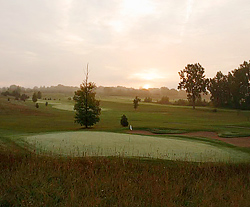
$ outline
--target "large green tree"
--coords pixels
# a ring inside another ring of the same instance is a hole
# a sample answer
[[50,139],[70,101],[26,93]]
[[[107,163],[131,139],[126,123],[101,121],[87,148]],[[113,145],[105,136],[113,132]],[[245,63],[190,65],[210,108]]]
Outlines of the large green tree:
[[214,78],[213,78],[209,80],[208,89],[210,92],[211,96],[210,98],[214,106],[219,107],[224,106],[228,106],[231,102],[231,98],[229,85],[228,80],[228,76],[224,75],[221,71],[219,71]]
[[233,106],[234,108],[249,109],[250,109],[250,61],[248,62],[244,61],[238,68],[229,73],[228,78],[229,85],[232,98]]
[[201,98],[201,93],[206,93],[206,89],[208,81],[205,77],[204,73],[205,71],[203,67],[198,63],[195,64],[188,64],[184,69],[179,72],[179,75],[181,80],[179,84],[178,89],[185,89],[186,91],[188,100],[192,103],[193,107],[194,110],[195,108],[195,101]]
[[86,77],[82,84],[80,86],[80,90],[76,91],[73,99],[75,100],[74,110],[76,111],[75,118],[75,122],[81,124],[79,125],[84,126],[87,128],[99,122],[100,118],[99,118],[101,111],[100,105],[100,101],[95,99],[95,95],[96,93],[94,91],[96,87],[95,83],[91,82],[88,82],[88,75],[89,73],[88,68],[88,64],[87,66],[87,70]]
[[216,76],[212,79],[210,79],[208,89],[210,91],[211,95],[211,100],[215,106],[224,107],[224,106],[241,109],[250,109],[250,62],[244,61],[238,68],[228,73],[228,75],[224,75],[220,72],[217,72]]

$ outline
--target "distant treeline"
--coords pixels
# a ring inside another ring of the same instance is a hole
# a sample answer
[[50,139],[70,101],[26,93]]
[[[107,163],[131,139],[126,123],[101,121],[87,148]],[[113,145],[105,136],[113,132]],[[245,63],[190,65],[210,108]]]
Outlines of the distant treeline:
[[141,89],[128,88],[120,86],[114,87],[107,87],[99,86],[96,90],[97,95],[102,96],[118,96],[133,97],[133,98],[136,96],[140,97],[142,99],[149,97],[156,101],[166,96],[171,100],[186,99],[187,97],[186,92],[182,90],[179,91],[175,89],[170,89],[166,87],[157,88]]
[[[186,99],[187,97],[186,92],[182,90],[179,91],[175,89],[170,89],[166,87],[157,88],[143,89],[137,89],[124,87],[120,86],[114,87],[106,87],[100,86],[96,88],[96,92],[97,96],[103,97],[104,96],[121,96],[134,98],[136,96],[140,97],[142,100],[147,97],[149,97],[155,101],[160,101],[162,98],[168,96],[169,100],[173,100]],[[73,96],[75,91],[80,89],[78,87],[66,86],[59,84],[58,86],[44,87],[46,86],[40,87],[34,87],[33,89],[29,88],[25,88],[20,86],[14,85],[12,85],[9,87],[0,88],[0,91],[2,95],[10,95],[18,91],[18,93],[23,93],[30,94],[34,92],[38,92],[39,91],[43,93],[62,93],[69,96]],[[204,98],[209,101],[209,96],[206,96],[202,98]]]
[[41,91],[39,92],[48,93],[60,93],[72,95],[74,92],[75,91],[79,89],[78,87],[66,86],[59,84],[60,85],[47,87],[43,86],[39,87],[35,86],[34,88],[25,88],[20,86],[14,85],[9,86],[11,87],[6,87],[0,88],[0,91],[1,93],[6,92],[13,93],[11,92],[16,91],[24,93],[31,93]]

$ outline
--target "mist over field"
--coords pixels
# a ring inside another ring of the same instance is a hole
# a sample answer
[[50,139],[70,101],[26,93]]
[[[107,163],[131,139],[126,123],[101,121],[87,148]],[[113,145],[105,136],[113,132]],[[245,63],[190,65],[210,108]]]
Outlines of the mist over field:
[[21,206],[153,206],[250,206],[250,46],[250,0],[211,0],[207,1],[189,0],[119,0],[83,1],[69,0],[45,0],[41,1],[23,0],[0,1],[0,207]]

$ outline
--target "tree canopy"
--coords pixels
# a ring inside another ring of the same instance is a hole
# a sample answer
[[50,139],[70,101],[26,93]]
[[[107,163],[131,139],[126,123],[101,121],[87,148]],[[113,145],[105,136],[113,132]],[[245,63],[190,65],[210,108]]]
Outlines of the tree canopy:
[[195,101],[201,98],[201,92],[206,93],[206,89],[208,81],[205,77],[204,73],[205,71],[203,67],[198,63],[194,64],[188,64],[184,69],[179,72],[179,75],[181,80],[179,84],[178,89],[185,89],[187,94],[187,97],[190,102],[192,102],[193,108],[194,110],[195,108]]
[[242,109],[250,109],[250,61],[248,62],[244,61],[238,68],[228,73],[228,75],[223,75],[222,72],[218,72],[214,78],[210,80],[208,90],[210,91],[211,95],[211,100],[216,107],[226,107]]

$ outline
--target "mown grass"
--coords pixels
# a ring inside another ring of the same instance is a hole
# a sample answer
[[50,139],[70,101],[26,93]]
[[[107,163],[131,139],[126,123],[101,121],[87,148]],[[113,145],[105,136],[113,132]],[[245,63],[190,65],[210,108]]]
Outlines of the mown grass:
[[103,132],[92,132],[88,131],[82,132],[76,131],[74,132],[48,133],[31,136],[29,136],[25,139],[37,153],[43,153],[56,155],[56,154],[72,156],[107,156],[142,157],[166,159],[171,160],[179,160],[205,162],[216,162],[220,161],[231,162],[250,162],[250,154],[248,151],[247,153],[240,151],[237,147],[234,149],[217,142],[210,143],[205,140],[191,139],[169,136],[146,136],[117,133]]
[[[249,113],[248,111],[224,110],[220,109],[215,112],[209,107],[197,107],[196,111],[189,107],[173,106],[165,105],[141,103],[140,104],[137,110],[133,110],[132,103],[123,102],[114,102],[105,100],[101,102],[103,108],[111,108],[112,110],[102,112],[101,122],[97,124],[96,128],[104,130],[117,130],[121,129],[119,121],[118,121],[124,113],[127,117],[129,122],[134,128],[148,128],[153,129],[153,128],[169,130],[199,131],[208,131],[221,132],[226,131],[239,132],[243,132],[248,135],[250,135],[250,130]],[[235,126],[232,128],[228,128],[228,126]]]
[[10,102],[0,97],[0,131],[4,131],[9,134],[16,133],[36,133],[50,131],[65,131],[74,130],[80,127],[74,124],[74,112],[53,109],[50,103],[46,108],[45,104],[39,104],[39,109],[36,108],[34,103],[29,101],[24,102],[18,101],[13,100]]
[[[101,107],[106,109],[102,111],[100,122],[94,126],[92,130],[113,131],[124,131],[125,128],[121,127],[120,122],[121,117],[124,113],[128,118],[129,123],[135,128],[163,129],[169,131],[173,130],[196,131],[212,131],[220,133],[226,132],[230,132],[235,135],[239,134],[250,135],[250,124],[249,117],[250,115],[248,111],[224,110],[220,109],[215,112],[210,108],[201,107],[194,110],[190,107],[173,106],[154,104],[141,103],[136,111],[133,109],[133,105],[126,100],[122,103],[123,99],[116,102],[112,99],[110,101],[106,99],[101,102]],[[82,127],[74,123],[74,112],[72,111],[60,110],[53,108],[51,103],[56,101],[51,101],[47,107],[43,103],[39,104],[39,109],[35,109],[35,104],[30,101],[22,102],[13,100],[9,103],[6,98],[0,98],[0,129],[26,133],[31,133],[55,131],[65,131],[76,130]],[[61,100],[62,104],[73,105],[74,101]]]

